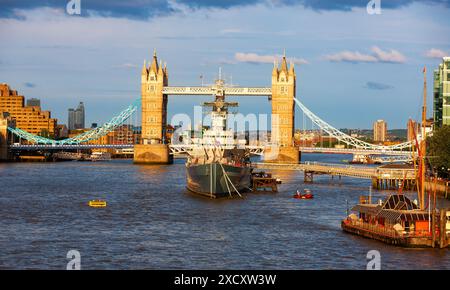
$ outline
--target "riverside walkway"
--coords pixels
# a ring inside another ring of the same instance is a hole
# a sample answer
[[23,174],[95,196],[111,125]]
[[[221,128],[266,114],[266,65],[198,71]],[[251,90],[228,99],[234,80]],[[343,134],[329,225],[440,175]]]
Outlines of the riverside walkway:
[[252,163],[252,166],[257,169],[274,170],[288,170],[303,171],[305,174],[305,182],[313,182],[313,174],[324,174],[334,176],[342,176],[366,179],[371,179],[374,188],[383,188],[387,189],[393,188],[397,188],[402,181],[405,180],[405,189],[414,185],[415,175],[414,169],[407,165],[397,164],[399,165],[386,165],[377,167],[371,166],[355,166],[340,164],[313,162],[307,162],[296,164],[282,164],[265,162],[267,163],[258,162],[260,163]]

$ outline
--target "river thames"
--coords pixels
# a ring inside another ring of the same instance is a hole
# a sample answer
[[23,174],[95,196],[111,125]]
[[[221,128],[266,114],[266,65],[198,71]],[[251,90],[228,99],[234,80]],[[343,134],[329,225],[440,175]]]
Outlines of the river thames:
[[[192,195],[185,188],[184,160],[176,159],[174,165],[150,166],[133,165],[131,160],[116,160],[104,162],[12,163],[0,163],[0,269],[65,269],[68,261],[65,254],[72,249],[81,252],[81,269],[365,269],[368,261],[365,254],[372,249],[381,252],[381,269],[450,269],[450,253],[448,249],[403,249],[344,233],[340,230],[340,220],[346,217],[347,199],[350,205],[357,203],[360,195],[368,195],[370,180],[346,178],[332,180],[330,176],[315,176],[313,184],[303,185],[303,173],[283,171],[272,173],[283,180],[276,194],[246,194],[244,199],[224,200],[210,200]],[[303,161],[339,162],[351,157],[340,155],[303,154]],[[300,200],[291,198],[295,189],[310,188],[315,196],[314,200]],[[89,208],[87,202],[93,199],[105,199],[108,203],[107,208]],[[448,200],[438,200],[441,205],[450,206]],[[388,192],[373,192],[382,195]]]

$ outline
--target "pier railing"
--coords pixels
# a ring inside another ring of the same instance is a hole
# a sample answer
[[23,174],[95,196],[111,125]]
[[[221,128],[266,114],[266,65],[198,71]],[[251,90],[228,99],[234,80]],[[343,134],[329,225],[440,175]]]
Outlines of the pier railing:
[[431,233],[427,231],[417,231],[403,232],[405,231],[400,232],[388,227],[377,224],[371,224],[367,223],[357,220],[352,220],[348,219],[344,221],[346,224],[356,228],[362,229],[376,234],[380,234],[392,238],[407,238],[411,237],[422,238],[431,238]]
[[313,172],[319,174],[326,174],[338,176],[343,176],[361,178],[383,180],[415,180],[415,174],[413,169],[407,169],[401,168],[397,169],[368,166],[359,166],[331,163],[311,162],[307,162],[296,164],[289,164],[271,163],[265,162],[267,163],[252,163],[255,168],[278,170],[295,170],[309,172]]
[[359,221],[351,220],[346,220],[347,225],[351,225],[353,227],[362,229],[376,234],[380,234],[384,236],[387,236],[391,238],[397,238],[404,237],[404,236],[393,229],[388,228],[384,226],[376,225],[374,225],[367,223]]
[[344,176],[360,178],[369,178],[376,177],[377,173],[376,174],[377,167],[371,167],[353,166],[341,164],[334,164],[315,162],[304,162],[306,163],[292,164],[266,163],[253,163],[254,167],[263,169],[284,170],[296,170],[301,171],[314,172],[320,174],[327,174],[339,176]]

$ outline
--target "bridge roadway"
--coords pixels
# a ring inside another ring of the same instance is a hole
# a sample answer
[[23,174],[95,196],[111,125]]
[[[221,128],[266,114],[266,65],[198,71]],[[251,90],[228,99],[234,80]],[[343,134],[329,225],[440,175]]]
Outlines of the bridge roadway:
[[319,174],[326,174],[336,176],[343,176],[366,179],[388,180],[415,180],[415,174],[414,169],[406,168],[394,168],[379,166],[381,167],[359,166],[353,166],[329,163],[309,162],[294,164],[264,163],[259,162],[257,163],[252,163],[253,167],[258,169],[275,170],[292,170],[301,171]]
[[345,154],[368,155],[387,155],[406,156],[410,156],[412,152],[408,151],[383,150],[371,149],[346,148],[336,148],[316,147],[300,147],[299,150],[306,153],[322,153],[341,154]]
[[9,146],[11,149],[22,150],[65,150],[63,149],[70,150],[96,149],[104,148],[109,149],[113,148],[116,149],[134,148],[134,144],[50,144],[52,145],[44,144],[28,144],[30,145],[23,144],[13,144]]
[[[9,146],[11,149],[26,150],[45,150],[80,149],[111,148],[118,149],[133,148],[134,144],[13,144]],[[412,152],[406,151],[380,150],[357,149],[353,148],[335,148],[313,147],[299,147],[299,151],[307,153],[320,153],[343,154],[379,155],[401,156],[410,157]],[[194,145],[186,144],[170,144],[171,154],[182,154],[193,149]],[[264,146],[256,146],[246,145],[245,147],[250,150],[252,154],[262,155],[264,151]]]

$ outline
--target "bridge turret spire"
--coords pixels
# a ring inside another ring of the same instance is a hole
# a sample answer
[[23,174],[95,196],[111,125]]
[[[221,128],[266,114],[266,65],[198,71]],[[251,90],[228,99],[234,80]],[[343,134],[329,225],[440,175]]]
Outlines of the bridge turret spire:
[[161,60],[160,59],[158,71],[158,75],[162,75],[163,73],[163,64]]
[[147,75],[148,72],[146,66],[146,61],[144,58],[144,61],[141,73],[143,75]]
[[284,49],[284,54],[282,58],[281,71],[283,71],[288,72],[288,68],[286,58],[285,51]]
[[157,73],[159,68],[158,66],[158,62],[156,52],[156,48],[154,51],[152,62],[149,70],[154,72],[155,74]]
[[274,64],[272,72],[272,76],[277,76],[278,74],[278,64],[275,56],[274,60]]
[[295,65],[293,61],[291,61],[290,64],[289,74],[290,76],[294,76],[295,74],[295,68],[294,70]]

